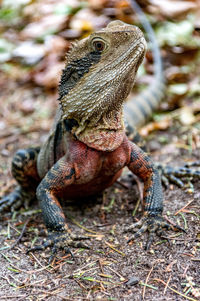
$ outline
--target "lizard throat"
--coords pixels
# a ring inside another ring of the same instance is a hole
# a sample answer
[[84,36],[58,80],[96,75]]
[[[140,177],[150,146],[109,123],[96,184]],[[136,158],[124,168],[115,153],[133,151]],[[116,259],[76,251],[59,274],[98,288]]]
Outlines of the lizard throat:
[[120,146],[123,141],[125,133],[124,126],[122,110],[118,111],[110,112],[108,114],[103,116],[97,123],[96,125],[89,123],[83,127],[79,125],[77,121],[72,118],[70,122],[71,126],[69,128],[69,119],[64,119],[67,131],[69,131],[80,141],[86,144],[86,145],[99,151],[106,151],[110,152],[113,151]]

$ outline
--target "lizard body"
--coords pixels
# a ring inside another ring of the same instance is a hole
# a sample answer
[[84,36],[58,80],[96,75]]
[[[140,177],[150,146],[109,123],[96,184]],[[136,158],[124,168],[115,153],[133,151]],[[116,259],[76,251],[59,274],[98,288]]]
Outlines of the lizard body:
[[59,89],[59,96],[60,106],[57,112],[55,121],[46,143],[39,149],[19,150],[13,159],[12,166],[12,172],[19,185],[14,192],[0,200],[0,212],[10,206],[17,207],[21,204],[22,198],[31,199],[36,195],[41,207],[44,221],[49,232],[47,241],[33,249],[43,249],[51,245],[53,254],[60,248],[68,250],[69,246],[80,247],[86,247],[83,243],[79,242],[77,237],[70,233],[59,201],[59,197],[70,198],[84,197],[98,193],[113,184],[120,175],[125,165],[144,182],[143,217],[136,226],[142,227],[133,236],[133,240],[147,230],[151,233],[146,247],[149,247],[155,233],[162,235],[162,228],[173,229],[180,229],[166,223],[162,218],[163,200],[160,176],[152,161],[144,151],[126,137],[123,119],[123,104],[134,83],[137,70],[143,59],[146,48],[146,43],[142,32],[135,26],[129,25],[119,21],[112,21],[108,26],[75,44],[67,56],[67,62],[61,78]]

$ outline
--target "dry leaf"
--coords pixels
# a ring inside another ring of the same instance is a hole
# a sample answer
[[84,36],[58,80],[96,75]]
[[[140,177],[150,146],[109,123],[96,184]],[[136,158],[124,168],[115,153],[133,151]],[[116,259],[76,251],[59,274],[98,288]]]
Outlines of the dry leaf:
[[17,57],[23,60],[24,63],[29,64],[35,64],[39,61],[44,57],[46,51],[46,47],[44,45],[40,44],[36,44],[32,41],[27,41],[20,43],[18,47],[16,48],[15,49],[12,54],[15,57]]
[[165,16],[170,18],[174,18],[186,14],[192,10],[197,9],[197,5],[194,3],[190,1],[184,1],[162,0],[150,0],[150,1],[152,5],[156,5],[159,9],[161,13]]
[[75,15],[74,15],[70,23],[70,28],[72,29],[84,31],[88,31],[88,32],[105,27],[109,20],[105,15],[100,15],[98,16],[93,12],[89,9],[86,8],[81,10]]
[[180,113],[179,119],[182,124],[185,125],[189,125],[193,124],[196,120],[194,115],[193,114],[192,110],[188,107],[184,108],[183,108]]
[[45,60],[44,65],[47,67],[42,71],[38,72],[37,71],[33,77],[34,81],[39,85],[41,86],[45,86],[47,88],[52,88],[57,87],[59,82],[62,70],[64,67],[64,63],[60,62],[57,61],[56,58],[51,55]]
[[144,137],[149,135],[152,131],[159,130],[164,130],[168,128],[171,124],[171,123],[170,119],[167,118],[160,121],[152,122],[151,122],[146,125],[147,126],[142,127],[139,131],[140,135]]
[[27,39],[27,38],[31,39],[35,39],[41,37],[52,34],[62,29],[67,20],[67,16],[61,15],[50,15],[42,18],[35,22],[28,24],[21,32],[21,37]]

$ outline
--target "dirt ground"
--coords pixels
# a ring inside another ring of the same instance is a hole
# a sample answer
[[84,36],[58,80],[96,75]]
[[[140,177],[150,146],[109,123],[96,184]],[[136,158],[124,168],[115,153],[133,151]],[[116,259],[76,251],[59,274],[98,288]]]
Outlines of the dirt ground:
[[[135,242],[127,244],[127,240],[131,237],[131,233],[123,233],[124,226],[130,225],[136,219],[132,216],[139,197],[138,188],[133,178],[124,173],[123,177],[111,188],[105,191],[101,197],[76,203],[69,202],[64,204],[65,212],[68,217],[70,227],[74,233],[88,235],[90,250],[72,249],[76,260],[60,251],[52,264],[48,266],[49,251],[26,254],[27,248],[40,242],[45,235],[45,230],[40,211],[36,202],[27,209],[22,208],[19,212],[1,214],[0,233],[0,254],[1,258],[0,275],[0,300],[128,300],[198,300],[200,284],[200,235],[200,186],[199,181],[190,182],[186,180],[186,188],[180,189],[173,185],[164,190],[164,214],[166,218],[177,223],[188,232],[166,233],[169,238],[169,243],[163,239],[157,238],[148,252],[144,250],[145,242],[147,238],[146,234]],[[1,133],[0,156],[0,162],[1,176],[0,180],[1,190],[1,196],[12,189],[15,183],[10,174],[9,167],[14,151],[20,148],[42,143],[46,137],[56,103],[53,98],[46,100],[45,105],[49,108],[48,123],[38,121],[38,113],[31,115],[32,130],[26,132],[26,126],[31,117],[24,114],[22,119],[15,110],[13,99],[20,97],[20,92],[13,86],[10,91],[11,97],[7,99],[11,110],[7,116],[11,125]],[[173,166],[185,163],[188,159],[195,160],[200,159],[200,153],[198,148],[191,151],[185,144],[191,132],[188,128],[183,129],[175,120],[172,128],[164,131],[158,131],[150,135],[148,139],[153,159],[162,162],[170,162]],[[23,235],[21,241],[11,249],[10,248],[20,237],[21,232]],[[37,92],[39,96],[35,96],[35,103],[41,102],[41,94]],[[141,212],[140,206],[136,213],[136,218],[140,218]],[[22,85],[24,94],[30,90]],[[5,87],[4,97],[8,95]],[[13,127],[12,122],[19,125]],[[36,111],[40,111],[39,106]]]

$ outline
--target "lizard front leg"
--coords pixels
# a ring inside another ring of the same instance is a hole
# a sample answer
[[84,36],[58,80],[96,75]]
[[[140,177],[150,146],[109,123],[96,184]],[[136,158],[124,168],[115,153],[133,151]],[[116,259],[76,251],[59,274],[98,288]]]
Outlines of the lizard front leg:
[[135,229],[139,229],[133,236],[129,241],[133,240],[140,236],[147,231],[149,232],[149,237],[146,245],[146,249],[149,249],[154,237],[155,233],[159,236],[163,236],[163,228],[169,230],[184,230],[178,226],[174,226],[168,223],[164,220],[162,216],[163,206],[163,196],[161,182],[159,173],[148,155],[144,152],[137,146],[133,143],[129,142],[130,144],[130,156],[127,164],[128,168],[144,182],[143,203],[143,216],[140,221],[134,224],[126,230],[131,231],[135,231]]
[[52,251],[52,254],[49,260],[50,263],[55,255],[58,249],[63,249],[68,253],[72,254],[69,248],[70,246],[80,248],[78,247],[89,248],[78,240],[85,239],[87,238],[83,237],[78,237],[71,234],[66,222],[65,216],[62,209],[57,197],[66,187],[74,183],[76,176],[76,171],[73,164],[67,163],[65,157],[62,157],[48,172],[38,187],[36,194],[39,201],[40,206],[42,210],[43,219],[47,228],[48,232],[48,236],[46,240],[40,245],[32,248],[27,251],[43,250],[48,247],[51,247]]
[[[171,166],[167,164],[155,163],[154,165],[159,172],[161,179],[161,181],[165,188],[166,188],[168,187],[171,182],[181,188],[185,186],[184,182],[182,179],[186,177],[190,177],[192,180],[199,179],[200,179],[200,169],[197,168],[191,169],[191,167],[199,167],[200,165],[200,161],[196,161],[194,162],[188,163],[183,166],[177,167]],[[143,151],[147,152],[148,150],[145,140],[140,135],[137,131],[137,129],[132,127],[131,125],[127,124],[126,129],[126,134],[130,141],[140,147]]]

